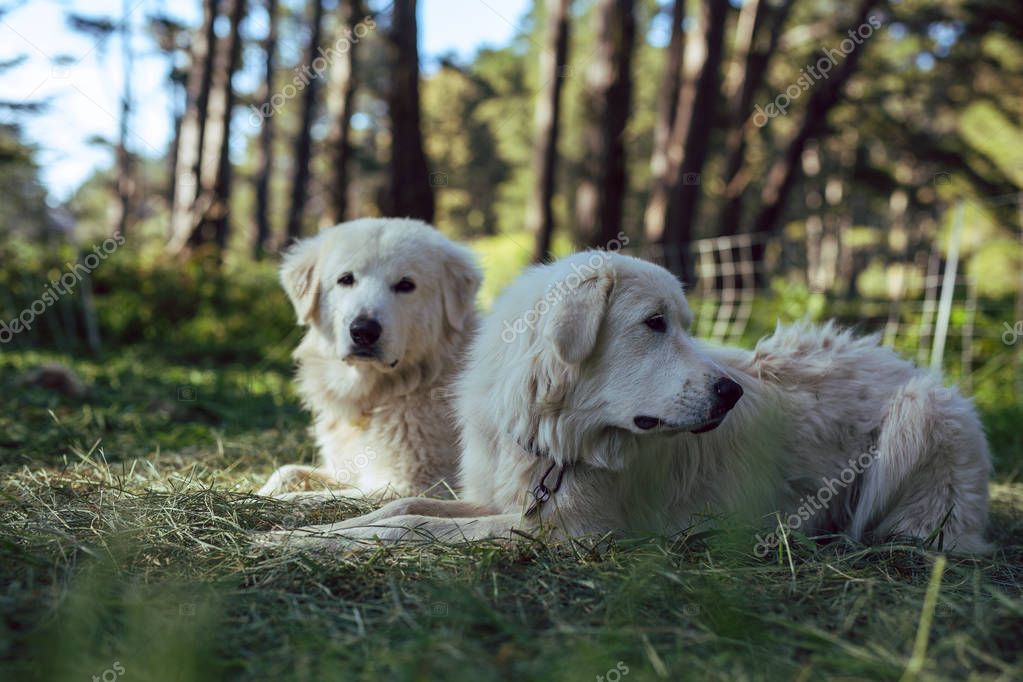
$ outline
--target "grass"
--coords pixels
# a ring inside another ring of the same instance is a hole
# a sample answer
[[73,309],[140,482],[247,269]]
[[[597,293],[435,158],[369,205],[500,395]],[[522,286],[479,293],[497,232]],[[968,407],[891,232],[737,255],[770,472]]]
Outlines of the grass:
[[[542,538],[458,546],[381,547],[356,556],[299,554],[252,546],[248,531],[331,521],[367,510],[351,500],[305,512],[249,494],[278,463],[312,460],[315,448],[306,431],[308,420],[291,392],[287,342],[265,362],[202,367],[129,347],[100,362],[21,351],[0,355],[0,679],[9,680],[418,680],[621,680],[1012,679],[1023,677],[1023,487],[1017,480],[1019,452],[1005,453],[993,489],[992,536],[1000,549],[989,557],[945,557],[915,545],[863,547],[840,541],[821,544],[790,534],[780,554],[757,559],[750,529],[677,537],[555,543]],[[54,359],[72,365],[90,387],[85,397],[71,397],[18,383],[27,368]],[[1004,405],[995,419],[1018,424],[1019,410]],[[1014,448],[1019,436],[1006,436],[994,449]]]

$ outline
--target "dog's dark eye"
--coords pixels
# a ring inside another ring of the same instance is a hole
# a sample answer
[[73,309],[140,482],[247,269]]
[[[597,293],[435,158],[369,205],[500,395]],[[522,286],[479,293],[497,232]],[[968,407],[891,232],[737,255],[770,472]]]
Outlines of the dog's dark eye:
[[658,314],[650,317],[644,320],[644,324],[653,331],[661,333],[666,332],[667,328],[667,324],[664,315]]
[[402,293],[407,293],[415,290],[416,286],[412,280],[408,278],[402,278],[393,288],[395,292]]
[[354,274],[350,273],[345,273],[338,278],[337,283],[342,286],[348,287],[353,285],[355,281]]

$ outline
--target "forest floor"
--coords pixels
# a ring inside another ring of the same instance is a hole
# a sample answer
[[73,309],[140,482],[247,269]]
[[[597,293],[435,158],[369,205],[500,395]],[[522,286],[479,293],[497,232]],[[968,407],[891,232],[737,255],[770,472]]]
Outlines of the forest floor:
[[[990,535],[998,550],[985,557],[947,556],[910,544],[863,547],[839,541],[821,545],[792,533],[780,554],[757,558],[752,531],[596,542],[553,543],[540,539],[452,546],[383,547],[352,556],[327,556],[258,548],[250,542],[250,531],[337,520],[366,510],[365,505],[346,501],[306,512],[251,494],[278,463],[313,460],[307,418],[291,392],[289,361],[201,370],[128,349],[103,363],[14,351],[0,357],[0,679],[164,681],[238,680],[621,680],[1012,679],[1023,679],[1023,483],[1005,466],[995,477]],[[19,382],[26,368],[53,359],[70,364],[84,379],[89,392],[74,397]]]

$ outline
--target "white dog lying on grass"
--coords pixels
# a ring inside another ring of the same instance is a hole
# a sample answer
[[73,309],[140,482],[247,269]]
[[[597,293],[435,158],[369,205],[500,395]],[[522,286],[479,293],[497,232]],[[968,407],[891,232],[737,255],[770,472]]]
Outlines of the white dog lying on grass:
[[332,546],[373,538],[391,541],[458,540],[508,536],[512,529],[531,532],[542,525],[566,536],[625,531],[673,533],[695,526],[705,512],[730,514],[775,526],[779,517],[805,534],[842,533],[862,542],[878,542],[901,536],[935,541],[933,545],[965,552],[984,551],[990,464],[985,438],[973,405],[937,377],[905,361],[871,337],[857,338],[830,325],[781,327],[751,351],[705,346],[688,335],[691,314],[678,281],[667,270],[633,258],[604,252],[588,252],[526,271],[497,301],[473,345],[458,390],[457,406],[464,437],[461,467],[462,501],[400,499],[358,519],[277,534],[274,539]]
[[457,466],[457,439],[449,386],[460,366],[468,340],[476,329],[475,298],[482,277],[470,250],[454,244],[426,223],[405,219],[362,219],[335,226],[297,244],[284,258],[280,279],[297,312],[298,322],[310,328],[294,354],[298,364],[298,388],[307,406],[314,412],[320,466],[285,465],[274,473],[258,494],[277,495],[294,486],[323,489],[348,488],[348,494],[368,495],[445,493],[444,483],[453,484]]

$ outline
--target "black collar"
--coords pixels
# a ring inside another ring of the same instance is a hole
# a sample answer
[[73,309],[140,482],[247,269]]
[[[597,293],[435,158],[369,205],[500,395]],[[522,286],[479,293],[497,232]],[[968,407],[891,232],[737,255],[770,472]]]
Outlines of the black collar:
[[539,449],[536,445],[534,439],[531,439],[524,444],[521,440],[515,437],[515,441],[520,448],[527,453],[536,457],[539,459],[544,459],[549,458],[549,451]]
[[[558,467],[557,463],[552,461],[541,477],[539,482],[531,492],[533,500],[525,513],[527,517],[535,514],[538,515],[542,505],[550,499],[550,497],[560,489],[565,472],[570,465],[565,464]],[[548,488],[546,484],[546,480],[556,466],[558,469],[558,474],[553,488]]]
[[[538,449],[532,439],[526,445],[516,439],[517,443],[522,450],[538,459],[551,462],[544,471],[537,484],[530,492],[533,499],[526,511],[525,516],[539,515],[540,508],[545,503],[560,489],[566,469],[570,467],[572,463],[559,465],[556,461],[551,460],[548,451]],[[559,468],[553,488],[547,486],[547,479],[555,468]]]

